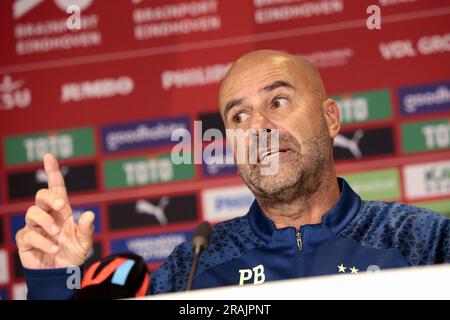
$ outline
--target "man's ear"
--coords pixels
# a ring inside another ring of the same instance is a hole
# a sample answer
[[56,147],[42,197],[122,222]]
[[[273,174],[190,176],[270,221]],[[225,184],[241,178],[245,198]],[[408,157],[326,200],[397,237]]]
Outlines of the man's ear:
[[322,106],[324,114],[327,124],[329,135],[331,139],[334,139],[339,132],[340,130],[340,113],[339,108],[336,101],[330,98],[327,98],[322,104]]

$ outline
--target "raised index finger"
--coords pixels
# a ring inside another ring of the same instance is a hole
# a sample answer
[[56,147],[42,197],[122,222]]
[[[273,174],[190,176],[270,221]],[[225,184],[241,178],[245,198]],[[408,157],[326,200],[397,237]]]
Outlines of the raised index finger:
[[44,163],[44,169],[46,173],[48,180],[48,185],[49,189],[62,196],[68,201],[67,191],[64,180],[58,162],[54,156],[54,155],[49,153],[45,155],[43,159]]

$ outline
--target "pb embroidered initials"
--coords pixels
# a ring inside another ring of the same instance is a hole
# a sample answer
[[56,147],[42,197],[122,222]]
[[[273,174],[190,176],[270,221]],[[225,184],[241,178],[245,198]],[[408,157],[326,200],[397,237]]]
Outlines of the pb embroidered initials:
[[265,282],[264,266],[263,265],[259,265],[251,269],[243,269],[239,270],[240,276],[239,286],[240,285],[242,285],[249,281],[253,278],[253,284],[261,284]]

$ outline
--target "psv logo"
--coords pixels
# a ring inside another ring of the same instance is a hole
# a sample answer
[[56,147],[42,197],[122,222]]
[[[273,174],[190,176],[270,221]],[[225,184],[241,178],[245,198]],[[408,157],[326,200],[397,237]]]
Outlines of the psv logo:
[[239,272],[240,276],[239,285],[242,285],[250,283],[257,284],[261,284],[265,282],[264,266],[262,264],[250,269],[240,269]]

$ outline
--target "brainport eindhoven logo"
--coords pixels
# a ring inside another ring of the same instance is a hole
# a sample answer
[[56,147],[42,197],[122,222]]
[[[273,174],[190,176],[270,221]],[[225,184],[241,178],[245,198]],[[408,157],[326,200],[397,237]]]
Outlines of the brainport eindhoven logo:
[[[171,141],[179,142],[172,148],[171,159],[175,165],[186,164],[202,164],[203,162],[209,165],[235,164],[246,165],[259,165],[261,175],[273,175],[278,173],[279,167],[279,160],[280,154],[284,151],[279,148],[279,129],[262,130],[225,129],[226,141],[220,129],[212,128],[208,128],[202,135],[202,121],[194,121],[193,140],[190,132],[187,129],[179,128],[173,131],[171,135]],[[203,148],[203,142],[210,142],[210,144]],[[227,156],[233,152],[234,158]],[[222,142],[227,141],[225,148]]]
[[[46,0],[16,0],[13,5],[13,13],[14,19],[19,19],[38,6]],[[53,0],[54,4],[61,10],[65,12],[70,5],[77,5],[82,10],[83,10],[90,6],[93,0]]]

